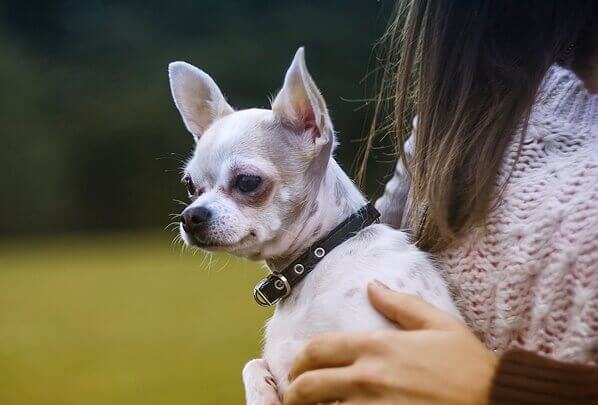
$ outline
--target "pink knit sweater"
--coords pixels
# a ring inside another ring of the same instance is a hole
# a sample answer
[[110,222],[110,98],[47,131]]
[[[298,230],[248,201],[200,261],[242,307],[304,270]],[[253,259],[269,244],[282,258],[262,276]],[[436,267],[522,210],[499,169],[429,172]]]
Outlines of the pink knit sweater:
[[[474,331],[489,348],[500,354],[510,348],[517,347],[561,360],[598,365],[598,96],[588,93],[581,82],[572,72],[554,65],[547,74],[536,99],[522,151],[500,200],[483,225],[471,230],[456,246],[436,256],[447,281],[454,290],[462,313]],[[395,225],[400,224],[403,208],[407,199],[408,181],[404,168],[399,164],[383,195],[377,203],[385,222]],[[502,168],[497,178],[497,188],[503,184],[515,160],[520,134],[516,134],[504,158]],[[408,150],[413,147],[411,138],[406,146]]]

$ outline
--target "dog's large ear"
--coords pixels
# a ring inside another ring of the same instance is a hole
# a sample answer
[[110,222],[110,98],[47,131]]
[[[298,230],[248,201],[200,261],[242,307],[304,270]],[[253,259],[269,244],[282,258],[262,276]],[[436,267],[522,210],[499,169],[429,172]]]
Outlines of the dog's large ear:
[[233,112],[232,108],[226,101],[222,93],[212,78],[207,74],[194,66],[184,62],[174,62],[169,64],[169,77],[172,94],[176,105],[181,115],[187,129],[198,139],[215,120]]
[[291,65],[286,74],[283,87],[275,98],[272,104],[272,109],[275,115],[281,119],[284,123],[301,132],[310,134],[314,143],[319,146],[328,145],[332,146],[334,133],[331,122],[324,99],[308,71],[306,66],[303,47],[297,50]]

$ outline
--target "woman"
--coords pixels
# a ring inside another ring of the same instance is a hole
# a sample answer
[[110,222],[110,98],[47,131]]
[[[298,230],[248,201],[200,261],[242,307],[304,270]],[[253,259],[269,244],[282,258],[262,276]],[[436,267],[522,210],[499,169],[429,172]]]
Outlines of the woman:
[[394,292],[376,282],[369,286],[370,301],[380,312],[398,324],[402,330],[367,334],[343,333],[324,336],[311,343],[296,359],[284,404],[351,403],[447,403],[462,404],[535,403],[539,404],[598,403],[598,136],[598,7],[596,1],[527,0],[414,0],[403,4],[387,35],[391,52],[384,84],[394,93],[393,130],[399,139],[407,130],[410,115],[417,115],[417,127],[405,145],[398,142],[399,164],[378,205],[386,222],[409,227],[419,246],[435,255],[467,321],[468,328],[416,298]]

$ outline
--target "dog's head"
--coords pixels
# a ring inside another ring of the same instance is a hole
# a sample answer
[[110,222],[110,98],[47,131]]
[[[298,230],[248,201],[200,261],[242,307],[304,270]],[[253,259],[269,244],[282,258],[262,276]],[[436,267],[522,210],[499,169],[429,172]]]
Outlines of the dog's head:
[[196,143],[193,155],[185,167],[183,179],[191,200],[190,205],[182,212],[180,231],[185,242],[207,250],[220,250],[255,259],[266,259],[284,253],[276,251],[285,247],[284,240],[293,240],[296,236],[290,230],[311,201],[315,200],[334,146],[334,132],[325,102],[306,68],[303,48],[299,48],[286,74],[283,87],[273,101],[270,109],[251,109],[235,111],[227,102],[213,79],[200,69],[183,62],[172,62],[169,67],[170,83],[175,103],[189,132],[194,136]]

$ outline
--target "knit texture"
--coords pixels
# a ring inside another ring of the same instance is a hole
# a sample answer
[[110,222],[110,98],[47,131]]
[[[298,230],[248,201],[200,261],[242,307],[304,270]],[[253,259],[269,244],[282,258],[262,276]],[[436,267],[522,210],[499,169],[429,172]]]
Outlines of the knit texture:
[[[511,348],[519,348],[559,360],[598,365],[598,96],[589,94],[579,79],[567,69],[554,65],[549,70],[538,93],[518,160],[516,160],[521,133],[516,133],[503,159],[502,167],[496,181],[496,190],[505,189],[499,199],[496,191],[495,204],[485,223],[468,232],[462,240],[436,257],[463,314],[472,329],[489,348],[500,354]],[[384,194],[376,204],[384,221],[396,225],[400,224],[408,182],[405,171],[399,161],[394,177],[388,184]]]

